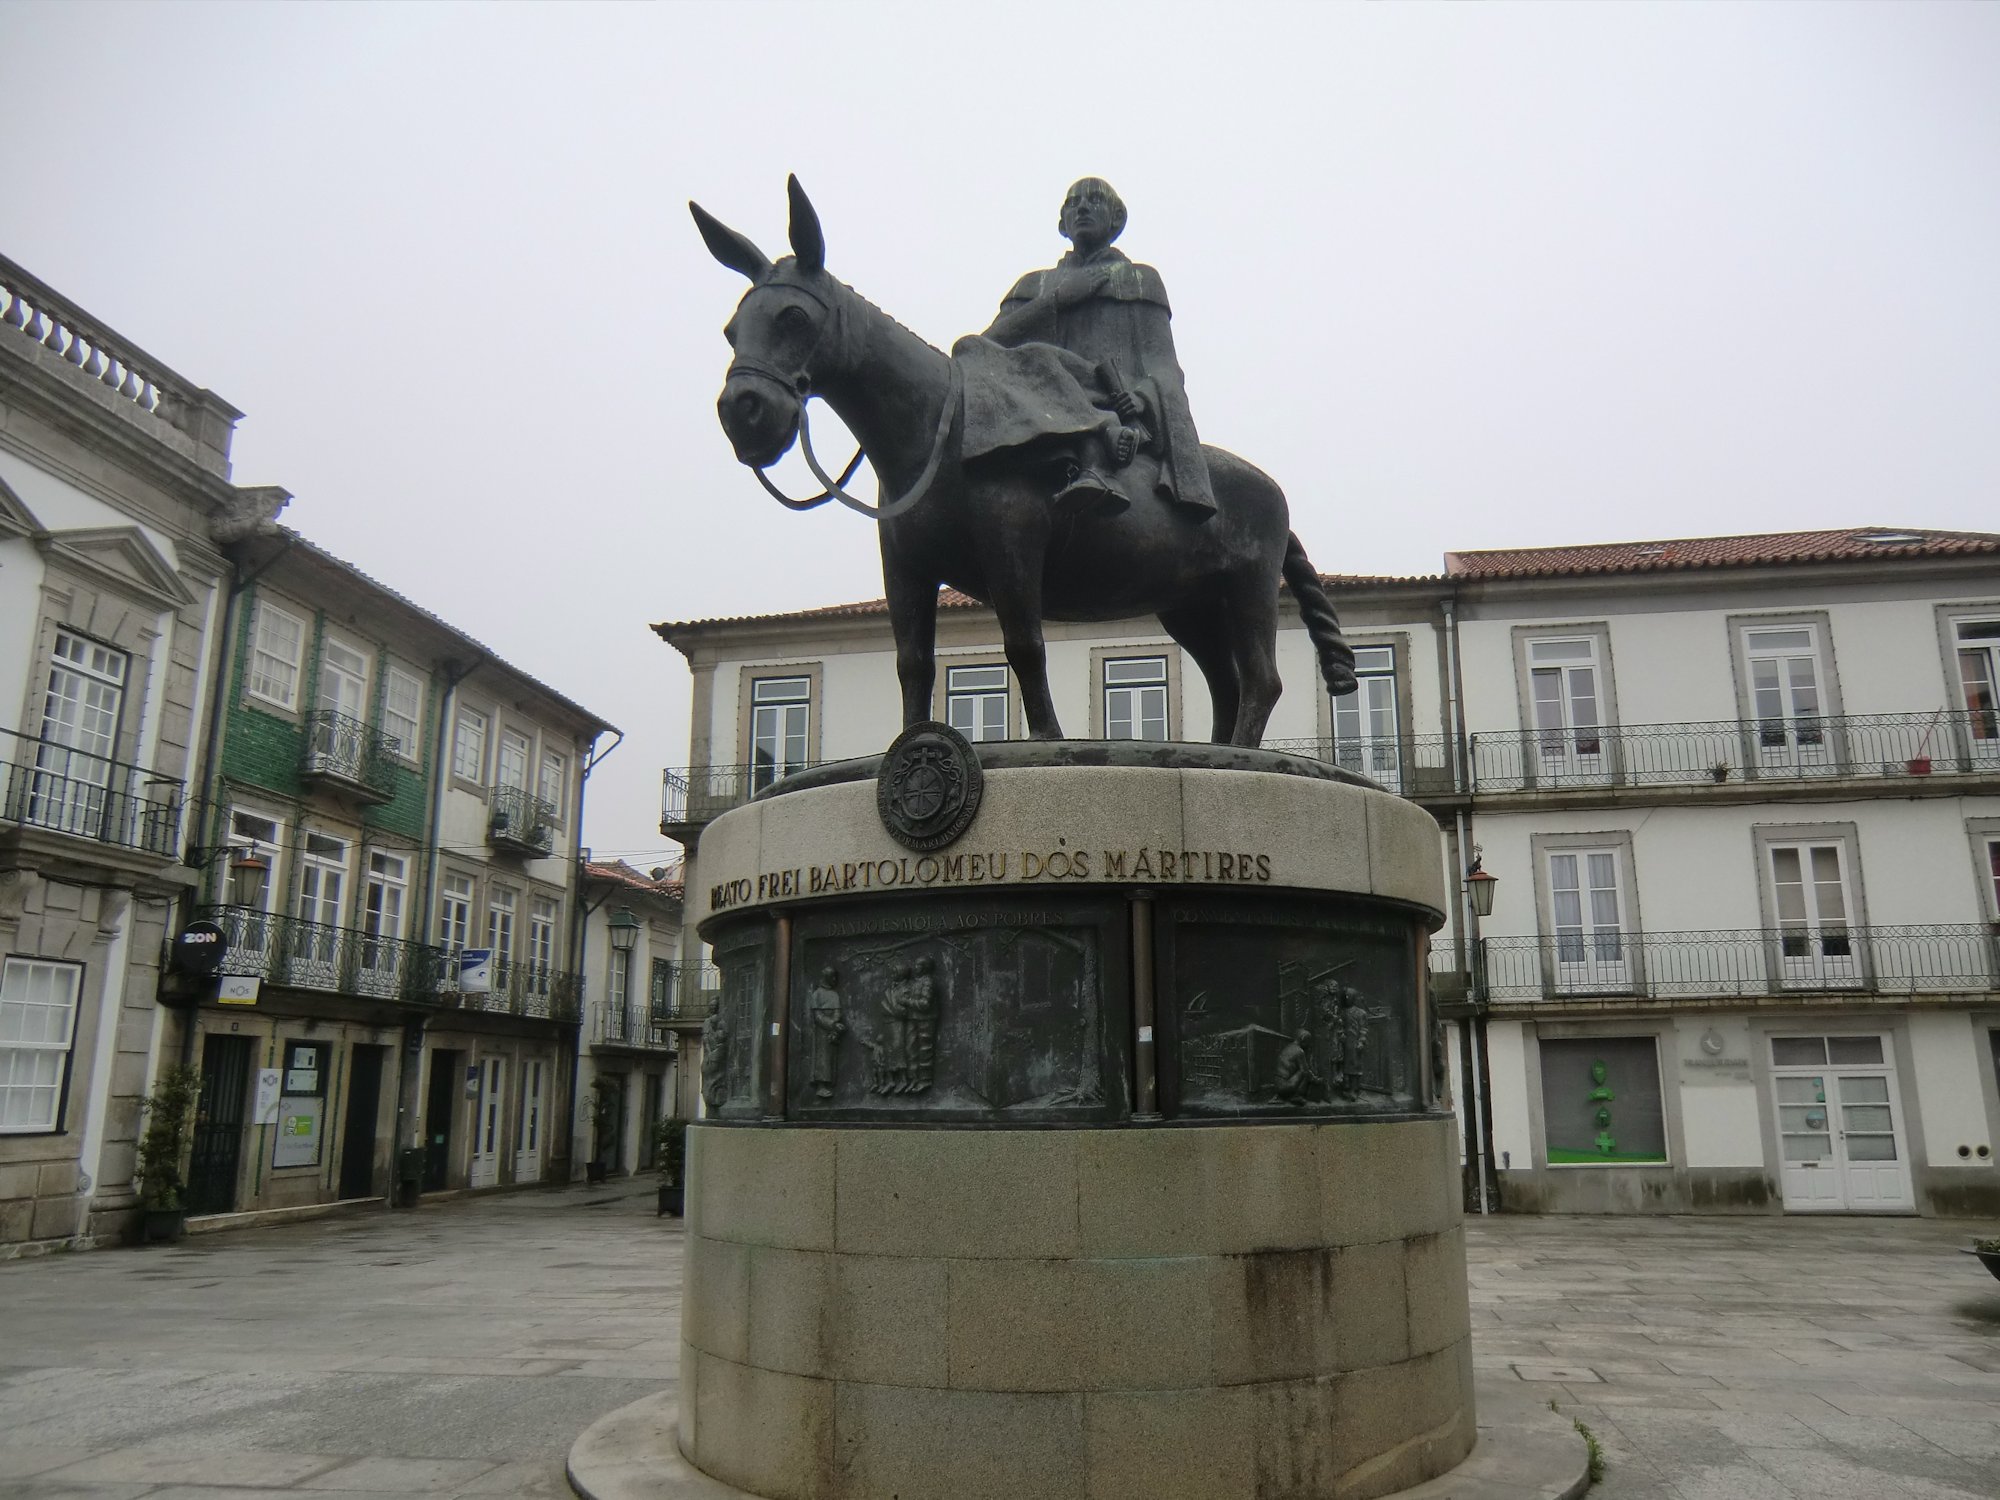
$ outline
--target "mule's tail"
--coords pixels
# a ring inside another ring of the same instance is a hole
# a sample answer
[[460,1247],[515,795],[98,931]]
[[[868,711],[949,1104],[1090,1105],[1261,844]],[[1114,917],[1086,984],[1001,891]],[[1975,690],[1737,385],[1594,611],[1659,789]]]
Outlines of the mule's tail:
[[1333,604],[1295,533],[1289,533],[1281,573],[1298,605],[1304,625],[1315,648],[1323,677],[1330,693],[1338,697],[1354,691],[1357,685],[1354,653],[1345,640]]

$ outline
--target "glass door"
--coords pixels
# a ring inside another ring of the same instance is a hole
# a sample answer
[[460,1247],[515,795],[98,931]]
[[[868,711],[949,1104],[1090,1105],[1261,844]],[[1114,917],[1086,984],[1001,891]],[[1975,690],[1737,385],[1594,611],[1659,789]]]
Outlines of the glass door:
[[117,839],[119,830],[110,826],[114,750],[128,661],[124,654],[65,631],[57,633],[44,702],[42,726],[26,808],[8,814],[31,824],[94,839]]
[[380,850],[370,852],[364,899],[362,952],[358,986],[364,994],[393,997],[398,991],[402,975],[404,923],[408,858]]
[[1550,853],[1548,862],[1553,925],[1556,988],[1565,991],[1624,992],[1633,988],[1628,945],[1624,929],[1616,850],[1576,850]]
[[1393,649],[1386,647],[1358,647],[1354,651],[1358,684],[1356,692],[1332,699],[1335,764],[1368,776],[1389,790],[1401,793],[1402,786]]
[[1967,741],[1974,765],[1988,769],[2000,764],[2000,620],[1967,620],[1956,622],[1955,629],[1960,686],[1967,717]]
[[1915,1206],[1888,1039],[1878,1034],[1772,1037],[1773,1086],[1780,1138],[1784,1204],[1788,1211],[1909,1212]]
[[344,913],[344,884],[349,846],[345,841],[320,833],[305,833],[299,873],[300,882],[288,970],[289,983],[304,988],[334,989],[339,987],[341,919]]
[[810,678],[757,679],[752,685],[751,792],[759,791],[806,765],[808,754],[810,698]]
[[1537,775],[1542,782],[1570,783],[1608,780],[1594,640],[1583,638],[1532,641],[1529,646],[1531,691]]
[[1795,775],[1822,773],[1835,769],[1820,697],[1816,631],[1809,625],[1774,629],[1748,629],[1744,637],[1753,706],[1758,770],[1766,774]]
[[1771,874],[1779,926],[1778,945],[1782,986],[1790,988],[1856,988],[1863,982],[1856,942],[1848,921],[1852,903],[1846,885],[1842,845],[1836,844],[1773,845],[1770,850]]

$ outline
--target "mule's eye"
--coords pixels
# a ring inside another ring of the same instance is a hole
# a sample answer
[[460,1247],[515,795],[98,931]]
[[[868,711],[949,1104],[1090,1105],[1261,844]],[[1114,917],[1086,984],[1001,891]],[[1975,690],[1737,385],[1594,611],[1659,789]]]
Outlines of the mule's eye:
[[797,332],[809,326],[810,322],[808,314],[802,309],[796,306],[787,306],[778,315],[778,324],[788,332]]

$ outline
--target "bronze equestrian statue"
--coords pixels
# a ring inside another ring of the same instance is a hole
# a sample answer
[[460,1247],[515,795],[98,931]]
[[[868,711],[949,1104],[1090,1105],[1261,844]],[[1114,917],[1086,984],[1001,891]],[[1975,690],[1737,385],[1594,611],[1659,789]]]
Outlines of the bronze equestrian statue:
[[[1125,216],[1109,186],[1090,178],[1072,188],[1060,221],[1074,248],[1057,269],[1023,277],[985,337],[961,340],[950,356],[926,343],[827,273],[821,222],[795,177],[789,181],[791,256],[772,263],[749,239],[689,204],[710,253],[753,283],[724,331],[734,351],[717,410],[735,452],[774,496],[797,510],[836,500],[876,518],[906,726],[931,719],[937,590],[946,583],[994,608],[1033,738],[1063,737],[1048,691],[1042,620],[1106,621],[1152,613],[1201,668],[1214,704],[1213,740],[1255,748],[1281,690],[1275,650],[1280,579],[1292,589],[1331,694],[1354,691],[1353,659],[1328,596],[1290,525],[1283,490],[1247,461],[1196,439],[1167,324],[1166,294],[1157,274],[1108,248]],[[873,506],[844,490],[862,454],[838,476],[827,473],[812,450],[805,403],[823,396],[855,435],[878,476],[882,499]],[[764,474],[798,440],[823,492],[804,501],[785,498]]]

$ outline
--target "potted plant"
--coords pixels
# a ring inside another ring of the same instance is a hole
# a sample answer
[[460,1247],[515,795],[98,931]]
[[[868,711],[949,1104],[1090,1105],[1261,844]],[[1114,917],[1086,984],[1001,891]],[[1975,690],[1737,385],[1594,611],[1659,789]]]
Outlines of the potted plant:
[[1727,781],[1730,771],[1730,767],[1727,762],[1720,761],[1711,766],[1710,773],[1713,781],[1719,784]]
[[606,1180],[611,1162],[615,1156],[615,1137],[620,1121],[621,1090],[611,1078],[600,1074],[592,1081],[590,1111],[593,1136],[593,1154],[586,1164],[586,1179],[589,1184],[601,1184]]
[[146,1123],[138,1147],[136,1174],[142,1216],[142,1242],[175,1242],[184,1236],[186,1215],[183,1167],[201,1087],[199,1070],[186,1064],[164,1069],[152,1094],[140,1100]]
[[659,1178],[657,1215],[679,1217],[684,1215],[686,1179],[685,1175],[686,1121],[664,1117],[654,1124],[654,1155]]
[[2000,1236],[1975,1239],[1971,1247],[1963,1253],[1974,1254],[1994,1277],[2000,1278]]

